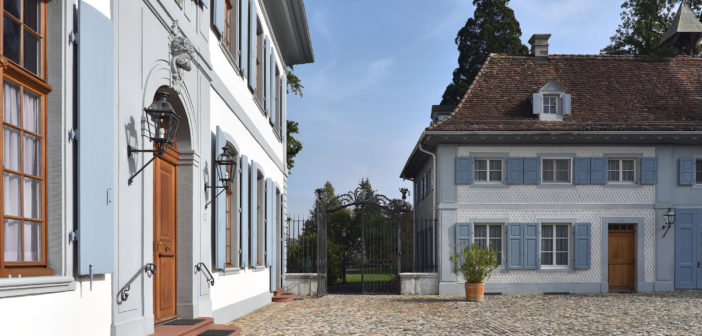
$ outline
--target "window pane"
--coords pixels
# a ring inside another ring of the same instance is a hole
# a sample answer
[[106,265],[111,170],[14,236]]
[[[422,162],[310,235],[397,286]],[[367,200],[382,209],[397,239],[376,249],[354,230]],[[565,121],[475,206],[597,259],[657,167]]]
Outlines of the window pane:
[[568,240],[566,239],[557,239],[556,242],[556,251],[563,252],[567,252],[568,250]]
[[9,219],[5,219],[4,224],[4,261],[21,261],[21,244],[20,221],[16,220]]
[[543,169],[546,170],[553,170],[554,168],[554,160],[550,159],[547,159],[543,160]]
[[25,221],[24,224],[24,261],[41,261],[41,223]]
[[490,160],[490,169],[493,170],[501,170],[502,162],[501,160]]
[[4,40],[3,52],[4,56],[15,62],[19,65],[21,63],[20,58],[20,51],[21,29],[20,24],[6,16],[4,18],[3,34]]
[[541,264],[544,265],[552,265],[553,263],[553,257],[552,253],[548,253],[542,252],[541,255]]
[[17,216],[21,216],[21,207],[20,180],[20,176],[13,174],[5,172],[3,178],[3,190],[4,208],[4,212],[6,215]]
[[501,249],[501,241],[498,237],[498,239],[490,239],[490,249],[497,250],[495,251],[500,251]]
[[41,132],[41,108],[40,104],[41,102],[40,97],[34,94],[27,90],[24,91],[23,108],[23,128],[24,128],[32,132],[40,134]]
[[487,170],[487,161],[485,160],[476,160],[475,162],[475,166],[476,170]]
[[19,19],[21,18],[20,13],[21,6],[20,4],[20,0],[5,0],[4,3],[4,9],[10,13],[14,16]]
[[41,176],[41,142],[40,138],[27,134],[25,134],[24,141],[24,172],[31,175],[36,176]]
[[490,171],[490,181],[501,181],[501,171]]
[[4,105],[3,107],[4,111],[4,120],[9,123],[18,126],[20,125],[20,91],[18,86],[10,82],[6,81],[4,83],[3,95]]
[[35,0],[24,0],[24,18],[23,22],[37,32],[40,33],[41,28],[40,24],[41,20],[41,16],[40,7],[39,1]]
[[546,225],[542,226],[542,237],[546,237],[548,238],[553,236],[553,226],[551,225]]
[[20,171],[20,150],[21,146],[20,141],[20,132],[14,129],[4,125],[3,158],[3,165],[5,169]]
[[622,181],[631,182],[635,181],[634,180],[634,172],[632,171],[623,171],[622,174]]
[[557,170],[569,170],[569,166],[570,160],[555,160]]
[[619,169],[619,161],[617,160],[608,160],[608,170],[613,170],[618,171]]
[[543,175],[543,176],[544,181],[554,181],[554,176],[553,171],[549,170],[544,170]]
[[556,174],[556,181],[561,182],[567,182],[571,179],[569,179],[569,175],[570,175],[568,171],[557,171]]
[[475,240],[475,244],[479,247],[483,249],[485,249],[487,247],[486,244],[487,240],[483,238],[480,239],[476,238]]
[[560,225],[556,226],[556,237],[559,238],[567,238],[568,236],[568,226],[566,225]]
[[487,230],[485,225],[475,225],[475,231],[474,236],[477,237],[486,237]]
[[28,70],[35,74],[40,75],[40,56],[41,52],[40,39],[35,35],[28,30],[24,29],[24,67]]
[[496,250],[498,251],[497,254],[497,261],[498,265],[502,265],[501,258],[502,252],[501,254],[500,250]]
[[568,256],[567,252],[557,252],[556,255],[556,265],[566,265],[568,264],[567,257]]
[[608,173],[608,181],[610,181],[614,182],[619,181],[619,171],[615,171],[609,170]]
[[475,179],[478,181],[487,181],[487,171],[476,171],[475,175]]
[[27,217],[39,219],[41,218],[41,209],[42,205],[41,200],[41,181],[29,178],[25,178],[24,181],[24,217]]
[[501,232],[502,226],[498,225],[494,225],[490,226],[490,237],[493,238],[501,238]]
[[634,161],[632,160],[622,160],[622,169],[625,170],[634,170]]
[[544,251],[553,251],[552,239],[548,238],[543,238],[541,244],[541,250]]

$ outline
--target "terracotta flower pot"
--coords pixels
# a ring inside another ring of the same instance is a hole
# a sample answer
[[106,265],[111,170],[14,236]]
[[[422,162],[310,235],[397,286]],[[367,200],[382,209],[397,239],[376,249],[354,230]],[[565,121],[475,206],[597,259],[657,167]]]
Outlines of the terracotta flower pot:
[[484,302],[484,295],[485,283],[483,282],[481,283],[465,283],[466,300],[470,302]]

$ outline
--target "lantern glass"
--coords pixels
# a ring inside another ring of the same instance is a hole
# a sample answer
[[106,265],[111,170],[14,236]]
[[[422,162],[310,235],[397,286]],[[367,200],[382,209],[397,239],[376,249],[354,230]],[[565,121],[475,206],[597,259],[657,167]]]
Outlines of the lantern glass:
[[233,157],[228,149],[224,147],[221,154],[217,158],[216,162],[218,178],[225,189],[229,190],[233,181],[234,174],[233,173],[233,168],[235,167],[236,163]]
[[674,212],[670,207],[667,212],[664,215],[664,220],[666,225],[669,226],[673,225],[675,221],[675,216],[676,216]]
[[151,123],[147,123],[151,141],[156,142],[156,146],[159,147],[165,144],[173,145],[179,121],[179,118],[168,101],[169,94],[166,92],[160,91],[152,104],[144,110],[151,119]]

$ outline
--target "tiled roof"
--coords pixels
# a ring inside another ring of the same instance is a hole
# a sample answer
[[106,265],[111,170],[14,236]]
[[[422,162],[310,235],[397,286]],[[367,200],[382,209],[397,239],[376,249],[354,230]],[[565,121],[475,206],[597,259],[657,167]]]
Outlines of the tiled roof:
[[[702,58],[692,57],[672,57],[668,58],[633,56],[571,55],[549,55],[548,59],[536,59],[530,56],[510,56],[492,54],[488,59],[473,83],[455,110],[449,116],[429,127],[426,131],[702,131]],[[572,95],[571,115],[564,116],[562,121],[541,121],[538,116],[533,114],[530,96],[553,79]]]

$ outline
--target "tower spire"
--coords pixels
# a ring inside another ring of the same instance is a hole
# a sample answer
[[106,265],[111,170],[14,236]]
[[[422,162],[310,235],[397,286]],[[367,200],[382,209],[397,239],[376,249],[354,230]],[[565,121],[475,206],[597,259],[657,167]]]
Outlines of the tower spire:
[[683,0],[680,5],[679,9],[674,18],[673,22],[662,38],[662,42],[658,45],[663,46],[670,46],[676,49],[677,53],[683,50],[688,50],[691,56],[693,56],[697,42],[702,38],[702,24],[692,11],[686,0]]

